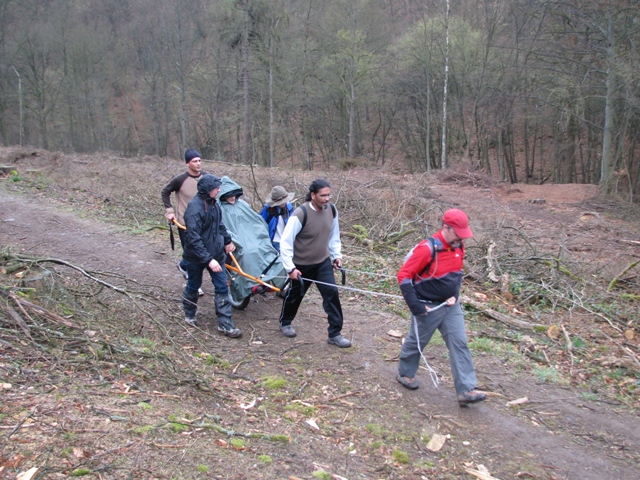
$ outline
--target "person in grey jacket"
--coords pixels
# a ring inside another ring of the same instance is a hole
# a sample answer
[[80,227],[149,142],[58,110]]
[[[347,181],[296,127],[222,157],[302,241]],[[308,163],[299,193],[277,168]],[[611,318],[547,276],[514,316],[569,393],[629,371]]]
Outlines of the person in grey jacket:
[[235,328],[232,318],[232,308],[229,299],[229,292],[224,264],[226,254],[233,252],[235,248],[230,235],[223,222],[221,209],[216,200],[222,181],[214,175],[206,174],[198,182],[196,195],[189,203],[184,214],[184,218],[186,229],[183,257],[183,264],[188,274],[188,279],[183,294],[183,304],[186,322],[190,325],[196,326],[196,318],[198,295],[198,290],[202,283],[203,272],[206,268],[211,277],[215,290],[215,308],[218,324],[218,331],[232,338],[239,338],[242,334],[241,329]]

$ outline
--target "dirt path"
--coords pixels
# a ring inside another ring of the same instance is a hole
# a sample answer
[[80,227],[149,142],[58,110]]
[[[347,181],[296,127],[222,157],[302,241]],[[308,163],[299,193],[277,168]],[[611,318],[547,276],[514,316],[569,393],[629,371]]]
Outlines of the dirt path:
[[[355,406],[351,413],[361,430],[381,416],[392,417],[395,423],[408,431],[451,435],[443,451],[460,461],[484,465],[500,479],[500,472],[521,472],[521,478],[600,480],[607,479],[633,480],[638,478],[640,422],[637,416],[617,412],[610,406],[583,401],[569,388],[537,383],[529,375],[506,370],[500,358],[478,355],[475,359],[481,385],[494,394],[486,403],[462,410],[455,401],[444,347],[429,349],[428,358],[442,376],[441,388],[435,391],[424,371],[420,378],[423,387],[414,392],[406,391],[393,380],[399,343],[385,333],[391,329],[406,330],[405,320],[372,305],[343,295],[347,322],[344,333],[353,339],[355,348],[342,352],[325,344],[325,325],[318,296],[314,294],[306,299],[295,325],[299,335],[294,341],[281,336],[277,327],[278,300],[260,298],[244,311],[235,313],[235,324],[262,341],[262,351],[280,352],[296,345],[308,365],[309,376],[317,378],[323,371],[342,372],[350,390],[362,393],[347,399]],[[0,244],[42,255],[58,258],[95,270],[115,272],[148,284],[160,284],[179,292],[183,284],[175,268],[176,254],[171,251],[165,238],[153,234],[137,235],[122,232],[118,227],[82,218],[41,201],[28,200],[8,194],[0,188]],[[331,462],[353,478],[390,478],[382,471],[377,473],[366,467],[366,459],[353,456],[350,466],[339,463],[332,446],[323,443],[316,446],[318,455],[326,454]],[[531,402],[518,410],[504,406],[507,401],[527,396]],[[245,354],[240,344],[228,354],[241,360]],[[438,456],[418,446],[424,457],[437,460]],[[302,456],[302,445],[298,445],[298,462],[309,463]],[[418,478],[408,470],[403,478]],[[210,313],[211,309],[204,299],[203,310]],[[214,329],[211,321],[204,328]],[[295,463],[289,472],[296,472]]]

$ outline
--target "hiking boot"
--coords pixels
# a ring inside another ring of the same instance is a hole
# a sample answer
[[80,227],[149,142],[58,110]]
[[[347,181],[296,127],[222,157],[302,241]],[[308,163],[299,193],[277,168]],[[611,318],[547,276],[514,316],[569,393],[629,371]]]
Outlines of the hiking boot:
[[185,280],[188,280],[188,275],[187,271],[182,268],[179,262],[177,265],[177,267],[178,269],[182,275]]
[[204,296],[205,294],[205,293],[200,287],[198,290],[198,296]]
[[464,407],[471,403],[475,403],[483,401],[486,399],[486,394],[475,390],[471,390],[464,393],[457,395],[457,399],[460,407]]
[[187,317],[185,317],[185,321],[188,325],[193,326],[197,326],[197,322],[195,318]]
[[281,332],[282,332],[284,336],[291,338],[296,337],[296,332],[292,326],[290,325],[283,325],[285,326],[280,326]]
[[346,348],[351,346],[351,342],[343,337],[342,335],[338,335],[334,337],[330,337],[327,339],[327,343],[334,345],[341,348]]
[[411,378],[402,376],[398,373],[396,376],[396,380],[404,387],[410,390],[414,390],[418,388],[419,386],[417,379],[413,378],[412,380]]
[[233,327],[224,327],[218,326],[217,328],[218,332],[222,333],[226,336],[232,338],[238,338],[242,336],[242,332],[240,329]]

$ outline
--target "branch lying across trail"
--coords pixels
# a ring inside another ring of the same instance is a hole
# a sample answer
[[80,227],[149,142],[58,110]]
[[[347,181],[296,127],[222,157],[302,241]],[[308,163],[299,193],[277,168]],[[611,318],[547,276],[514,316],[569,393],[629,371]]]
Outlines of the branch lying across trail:
[[[289,443],[291,439],[290,435],[280,434],[271,434],[251,432],[240,432],[228,429],[214,423],[208,421],[201,417],[202,418],[192,421],[183,418],[178,422],[171,422],[176,423],[191,427],[212,429],[229,437],[238,436],[236,437],[252,438],[276,442]],[[219,421],[220,417],[216,415],[205,414],[204,417],[214,421]],[[162,424],[155,427],[158,428],[167,424]]]
[[126,290],[108,283],[90,274],[82,268],[69,262],[62,260],[53,258],[33,259],[28,257],[24,257],[19,255],[15,255],[15,258],[24,261],[37,264],[44,263],[52,263],[66,266],[75,270],[79,272],[83,275],[95,282],[123,294],[127,294]]

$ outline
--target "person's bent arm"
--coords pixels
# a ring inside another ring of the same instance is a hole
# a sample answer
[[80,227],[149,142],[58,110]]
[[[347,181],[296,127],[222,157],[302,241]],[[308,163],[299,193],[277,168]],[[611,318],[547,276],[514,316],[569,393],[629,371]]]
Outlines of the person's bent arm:
[[402,295],[412,314],[417,316],[426,314],[428,310],[425,304],[420,301],[415,291],[413,280],[421,274],[430,262],[432,257],[432,253],[428,243],[422,242],[415,247],[398,272],[397,277]]
[[342,265],[341,244],[339,224],[338,218],[338,214],[336,211],[336,216],[333,220],[332,228],[328,247],[331,258],[335,265],[336,260],[340,259],[340,266]]
[[176,191],[180,189],[180,184],[176,176],[169,181],[169,183],[161,190],[161,197],[163,205],[165,208],[165,217],[168,221],[172,221],[175,217],[175,213],[170,199],[171,193]]
[[286,225],[280,240],[280,255],[283,267],[285,268],[286,272],[290,274],[295,269],[295,265],[293,261],[294,249],[294,244],[296,237],[301,230],[302,226],[299,219],[294,215]]

